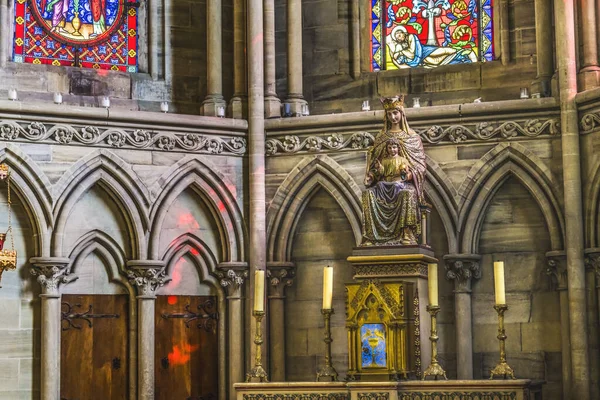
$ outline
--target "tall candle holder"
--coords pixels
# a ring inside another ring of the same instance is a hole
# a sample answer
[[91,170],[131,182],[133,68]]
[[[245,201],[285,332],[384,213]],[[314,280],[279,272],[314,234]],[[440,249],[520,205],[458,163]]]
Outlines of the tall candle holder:
[[503,375],[505,380],[509,376],[513,379],[515,379],[514,372],[512,368],[507,364],[506,359],[505,342],[507,337],[505,333],[504,322],[504,314],[508,309],[507,304],[495,304],[494,307],[498,314],[498,336],[500,347],[500,360],[498,364],[492,369],[490,379],[492,379],[496,375]]
[[338,373],[332,365],[331,344],[333,340],[331,336],[330,322],[331,316],[334,312],[333,308],[329,309],[322,309],[321,312],[324,316],[325,326],[324,341],[326,345],[325,361],[325,365],[317,372],[317,382],[322,378],[324,378],[333,382],[337,381]]
[[431,319],[431,333],[429,338],[431,342],[432,350],[431,358],[431,362],[427,369],[423,373],[422,381],[428,376],[434,376],[437,381],[438,376],[443,377],[447,380],[446,371],[442,368],[437,359],[437,342],[439,338],[437,335],[437,315],[440,310],[439,306],[428,305],[426,310],[430,313]]
[[261,347],[263,342],[261,326],[261,322],[265,314],[265,311],[258,311],[254,310],[253,315],[256,320],[256,332],[254,340],[256,347],[255,365],[250,372],[246,374],[246,382],[251,382],[252,379],[258,379],[259,382],[268,382],[267,374],[262,365],[262,349]]

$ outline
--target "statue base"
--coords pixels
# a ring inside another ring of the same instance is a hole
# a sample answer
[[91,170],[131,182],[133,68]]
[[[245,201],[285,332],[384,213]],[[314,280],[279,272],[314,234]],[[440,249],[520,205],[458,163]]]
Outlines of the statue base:
[[[400,316],[392,316],[398,322],[408,319],[405,332],[407,340],[401,353],[394,364],[394,371],[390,368],[377,371],[365,368],[360,372],[359,343],[349,346],[350,350],[356,347],[356,360],[350,360],[348,375],[350,379],[359,380],[379,378],[378,374],[382,375],[387,374],[388,380],[393,379],[395,374],[398,379],[406,378],[404,372],[409,371],[410,375],[420,379],[424,368],[431,362],[431,344],[429,340],[431,322],[427,311],[428,297],[428,263],[437,263],[433,250],[423,244],[413,246],[367,246],[355,247],[347,260],[353,267],[355,284],[346,285],[348,306],[352,307],[360,290],[356,286],[364,287],[364,290],[379,296],[377,292],[389,292],[392,299],[387,295],[381,296],[382,302],[393,301],[395,296],[399,294],[398,302],[404,305],[399,308],[402,312]],[[347,320],[347,327],[355,327],[349,330],[350,335],[361,332],[360,322]],[[390,322],[374,318],[361,322],[373,324]],[[354,342],[360,342],[358,335]],[[404,328],[400,322],[399,329]],[[361,321],[365,318],[360,314]],[[397,345],[402,345],[400,340]]]

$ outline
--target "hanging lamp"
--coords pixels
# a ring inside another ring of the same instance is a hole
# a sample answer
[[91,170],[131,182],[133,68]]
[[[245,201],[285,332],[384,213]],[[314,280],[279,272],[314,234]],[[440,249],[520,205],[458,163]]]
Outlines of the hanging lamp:
[[[12,270],[16,269],[17,255],[16,251],[14,248],[14,240],[12,226],[11,203],[11,180],[9,168],[7,164],[2,163],[0,166],[0,181],[6,181],[7,189],[7,201],[8,223],[8,227],[5,233],[0,233],[0,282],[2,277],[3,272],[7,270]],[[6,241],[8,235],[10,242],[10,249],[6,247]]]

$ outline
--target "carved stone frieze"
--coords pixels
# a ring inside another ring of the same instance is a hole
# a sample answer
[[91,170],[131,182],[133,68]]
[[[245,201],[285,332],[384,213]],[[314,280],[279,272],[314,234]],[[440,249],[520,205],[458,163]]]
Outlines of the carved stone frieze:
[[360,392],[358,393],[357,394],[357,399],[360,400],[389,400],[390,396],[390,392]]
[[239,298],[241,295],[241,290],[245,281],[248,277],[248,267],[246,263],[221,263],[215,273],[216,276],[219,280],[220,285],[227,290],[229,297]]
[[[458,143],[478,141],[485,141],[500,137],[506,139],[521,137],[531,138],[546,135],[552,136],[560,134],[560,122],[559,118],[542,119],[536,118],[527,120],[494,122],[480,122],[475,124],[457,125],[437,125],[413,128],[425,143],[434,144],[442,142]],[[310,153],[337,150],[362,150],[372,145],[374,138],[374,132],[351,132],[349,133],[336,133],[325,135],[288,135],[270,138],[266,142],[266,154],[270,156],[279,154]]]
[[269,284],[269,298],[283,298],[285,287],[292,286],[296,273],[295,267],[293,263],[276,263],[272,262],[267,264],[267,276]]
[[0,120],[0,140],[17,141],[84,145],[100,147],[139,149],[216,154],[244,155],[246,151],[246,140],[238,137],[228,138],[206,136],[192,132],[177,133],[142,129],[109,128],[89,125],[81,126],[64,123],[55,123],[6,120]]
[[446,275],[447,279],[455,281],[455,291],[460,292],[470,292],[472,279],[481,279],[481,268],[479,263],[481,256],[473,254],[452,254],[444,256]]
[[516,400],[517,398],[517,392],[513,391],[503,391],[499,390],[483,391],[463,391],[441,390],[436,390],[435,392],[413,391],[405,393],[399,393],[398,400],[412,400],[446,399],[476,400],[483,399]]
[[243,394],[243,400],[317,400],[348,400],[350,397],[349,393],[343,392],[339,393],[331,392],[310,392],[304,393],[300,392],[294,393],[269,393],[266,391],[263,393],[258,392],[254,393]]
[[566,255],[564,251],[551,251],[546,254],[548,266],[546,270],[546,274],[550,277],[552,287],[558,290],[566,290],[568,281],[566,259]]
[[70,273],[70,259],[66,258],[52,257],[38,257],[29,259],[32,266],[30,271],[32,275],[37,277],[37,281],[42,287],[42,293],[46,295],[54,295],[58,296],[61,283],[62,284],[67,284],[77,279],[76,275]]
[[427,265],[422,263],[404,263],[400,264],[392,264],[370,265],[354,265],[354,278],[368,277],[370,278],[394,276],[416,276],[427,277],[428,272],[427,269]]
[[580,120],[580,125],[581,133],[585,134],[590,133],[600,126],[600,111],[597,111],[584,114]]
[[167,272],[163,261],[145,260],[133,260],[127,262],[127,276],[130,283],[137,288],[139,297],[154,297],[156,290],[157,290],[171,280],[171,278],[167,276]]

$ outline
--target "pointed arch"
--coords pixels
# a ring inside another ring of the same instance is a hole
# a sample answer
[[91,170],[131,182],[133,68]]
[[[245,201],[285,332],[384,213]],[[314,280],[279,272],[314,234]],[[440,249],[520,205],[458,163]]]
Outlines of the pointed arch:
[[66,222],[71,211],[80,198],[93,186],[98,185],[119,205],[127,224],[131,247],[131,254],[141,260],[146,254],[146,242],[145,235],[149,225],[149,219],[147,210],[150,202],[148,191],[132,169],[126,162],[110,151],[102,149],[91,153],[79,160],[67,170],[53,188],[54,196],[56,200],[53,213],[56,223],[55,229],[52,240],[52,250],[54,255],[59,256],[64,255],[63,242]]
[[500,143],[487,153],[471,168],[459,190],[459,197],[462,201],[458,221],[461,234],[461,252],[477,254],[478,250],[480,232],[487,208],[494,195],[502,185],[510,176],[514,176],[529,192],[536,201],[544,217],[551,241],[552,250],[559,250],[563,249],[564,233],[564,219],[558,199],[562,193],[558,193],[560,186],[556,179],[541,159],[518,143]]
[[52,206],[53,199],[49,189],[51,185],[48,179],[34,161],[17,146],[9,143],[2,143],[0,146],[0,163],[7,163],[10,169],[12,186],[24,207],[34,234],[34,250],[36,255],[43,256],[50,256],[50,244],[48,232],[53,223]]
[[458,251],[457,234],[458,207],[456,199],[457,197],[457,192],[446,173],[442,169],[437,162],[426,155],[427,173],[425,183],[425,194],[439,214],[442,221],[448,242],[448,249],[451,254]]
[[589,213],[585,216],[586,226],[586,248],[593,248],[600,247],[600,227],[598,226],[600,213],[600,159],[593,165],[591,179],[587,180],[586,191],[584,197],[584,209]]
[[232,192],[237,187],[223,175],[219,173],[217,168],[204,161],[200,161],[197,156],[191,155],[176,163],[159,178],[151,188],[151,192],[156,199],[150,213],[151,225],[149,245],[150,249],[149,254],[152,259],[156,259],[159,255],[159,243],[160,231],[167,213],[171,205],[185,189],[192,188],[195,192],[209,208],[213,217],[217,223],[221,240],[224,245],[221,256],[221,261],[243,261],[245,256],[246,233],[243,218],[235,197]]
[[303,159],[288,175],[277,191],[267,211],[267,253],[268,261],[291,261],[292,242],[300,216],[308,203],[319,189],[323,188],[332,196],[342,209],[348,220],[354,234],[356,244],[360,243],[362,235],[361,215],[362,211],[360,202],[361,190],[346,170],[331,158],[325,155],[319,155]]

